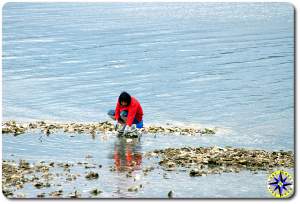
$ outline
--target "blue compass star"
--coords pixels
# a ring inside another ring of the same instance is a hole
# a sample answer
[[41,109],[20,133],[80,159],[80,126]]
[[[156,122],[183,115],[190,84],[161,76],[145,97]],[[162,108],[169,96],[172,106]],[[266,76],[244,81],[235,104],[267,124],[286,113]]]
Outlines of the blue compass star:
[[278,190],[281,197],[282,195],[283,190],[289,190],[286,187],[286,186],[291,185],[293,184],[291,183],[286,182],[286,181],[288,177],[285,177],[284,180],[280,171],[279,177],[278,175],[278,177],[277,179],[274,175],[274,182],[269,183],[269,185],[275,186],[274,190],[275,192],[278,188]]

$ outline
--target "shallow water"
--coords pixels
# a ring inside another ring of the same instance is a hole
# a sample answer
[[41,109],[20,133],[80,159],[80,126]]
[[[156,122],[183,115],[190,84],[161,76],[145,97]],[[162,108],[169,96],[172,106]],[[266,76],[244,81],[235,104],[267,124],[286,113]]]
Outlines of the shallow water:
[[[198,177],[189,177],[189,171],[183,171],[179,169],[175,171],[165,171],[158,166],[158,159],[154,158],[144,158],[144,153],[159,148],[194,146],[195,143],[206,146],[206,140],[210,139],[215,140],[215,137],[209,138],[202,136],[190,136],[144,135],[139,142],[138,140],[129,141],[125,139],[121,139],[112,134],[103,135],[99,134],[94,138],[89,135],[81,134],[82,135],[57,133],[46,136],[39,133],[30,133],[16,137],[9,135],[3,135],[3,158],[18,161],[20,159],[25,159],[31,163],[35,163],[43,161],[47,163],[54,162],[58,163],[63,162],[67,162],[76,165],[71,168],[71,173],[82,174],[74,181],[66,181],[63,175],[51,182],[51,188],[36,189],[30,183],[25,185],[24,188],[15,192],[15,198],[22,193],[27,197],[35,197],[42,192],[49,193],[56,190],[63,189],[64,193],[63,197],[68,197],[75,189],[80,192],[82,197],[91,197],[90,190],[97,188],[104,192],[97,197],[130,197],[167,198],[168,191],[174,191],[174,197],[182,198],[237,197],[272,197],[267,188],[267,179],[270,172],[266,171],[258,171],[257,175],[252,172],[244,170],[239,173],[210,174],[206,176]],[[78,162],[87,162],[97,165],[102,165],[102,168],[98,168],[86,169],[77,165]],[[83,176],[91,171],[99,173],[99,179],[92,181],[88,181]],[[137,164],[132,173],[132,177],[127,177],[128,170],[125,168],[130,166],[135,161]],[[128,188],[141,184],[143,186],[138,192],[129,192]],[[154,170],[149,172],[148,175],[144,175],[143,168],[154,166]],[[63,172],[61,168],[54,168],[54,172]],[[293,169],[286,169],[289,173],[293,174]],[[111,167],[115,167],[116,171],[110,171]],[[86,158],[87,154],[93,158]],[[180,144],[174,142],[180,140]],[[56,186],[59,182],[62,186]]]
[[[141,143],[138,147],[142,152],[156,148],[184,146],[213,146],[211,145],[242,147],[271,150],[294,150],[294,10],[290,4],[274,3],[270,4],[256,3],[249,4],[235,3],[230,4],[222,3],[142,3],[98,3],[65,4],[7,3],[3,9],[3,120],[31,121],[38,120],[89,122],[107,120],[107,111],[114,107],[118,96],[122,90],[126,90],[140,101],[145,112],[144,120],[145,124],[175,124],[219,127],[221,131],[214,137],[196,137],[171,136],[143,137]],[[72,161],[72,158],[83,159],[88,152],[95,155],[100,163],[113,164],[113,154],[117,138],[113,137],[106,140],[95,139],[82,135],[73,138],[63,134],[43,138],[41,143],[39,134],[30,134],[17,137],[3,136],[3,158],[7,159],[12,152],[16,158]],[[175,179],[166,180],[163,186],[160,178],[148,177],[153,186],[132,196],[165,196],[165,186],[176,188],[176,182],[190,180],[185,185],[197,186],[201,180],[213,183],[207,190],[188,192],[188,187],[174,191],[182,197],[226,197],[235,196],[265,197],[269,196],[264,185],[254,190],[247,173],[208,176],[204,178],[190,178],[179,171]],[[109,186],[128,182],[120,175],[107,173],[103,178],[115,178]],[[224,192],[217,185],[221,182],[227,184],[234,179],[233,186]],[[242,181],[247,181],[247,192],[242,191],[238,184]],[[106,196],[130,196],[134,193],[125,192],[121,195],[113,195],[112,188]],[[258,180],[266,176],[263,174],[255,174]]]

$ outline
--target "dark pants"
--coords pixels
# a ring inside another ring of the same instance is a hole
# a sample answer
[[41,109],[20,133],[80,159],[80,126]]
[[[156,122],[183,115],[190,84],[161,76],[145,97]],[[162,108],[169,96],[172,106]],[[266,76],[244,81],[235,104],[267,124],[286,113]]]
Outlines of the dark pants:
[[[125,124],[127,120],[128,112],[129,111],[121,111],[120,114],[119,122],[120,122]],[[113,120],[116,120],[115,115],[115,110],[110,110],[109,109],[108,114]]]
[[[120,114],[119,122],[125,124],[127,120],[128,112],[129,111],[123,110],[125,111],[121,111]],[[115,110],[110,110],[109,109],[108,114],[113,120],[117,120],[115,118]],[[139,122],[135,117],[133,123],[134,124],[138,124],[137,127],[139,128],[143,127],[143,122],[141,121]]]

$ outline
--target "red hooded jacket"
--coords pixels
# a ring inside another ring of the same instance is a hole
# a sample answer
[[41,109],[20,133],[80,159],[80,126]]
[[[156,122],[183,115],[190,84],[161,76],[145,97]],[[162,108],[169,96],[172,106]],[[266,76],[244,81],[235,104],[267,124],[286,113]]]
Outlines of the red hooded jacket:
[[115,111],[115,116],[116,120],[119,120],[120,116],[120,112],[124,110],[127,110],[128,112],[127,120],[126,124],[129,126],[131,126],[133,122],[135,117],[139,122],[142,120],[143,116],[143,111],[141,106],[138,100],[131,96],[131,101],[130,105],[125,107],[126,106],[121,106],[118,100]]

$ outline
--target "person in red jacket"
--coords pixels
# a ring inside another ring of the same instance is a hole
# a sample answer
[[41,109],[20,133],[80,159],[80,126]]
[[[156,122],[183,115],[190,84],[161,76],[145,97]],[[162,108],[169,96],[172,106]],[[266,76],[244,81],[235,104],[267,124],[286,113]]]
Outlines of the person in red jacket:
[[136,128],[142,128],[143,126],[143,111],[141,106],[139,102],[135,97],[131,96],[126,92],[122,92],[119,97],[117,103],[115,110],[109,110],[108,115],[115,121],[114,125],[116,130],[118,128],[118,124],[122,124],[123,126],[124,127],[120,130],[125,133],[124,134],[128,132],[131,128],[132,124],[136,124]]

